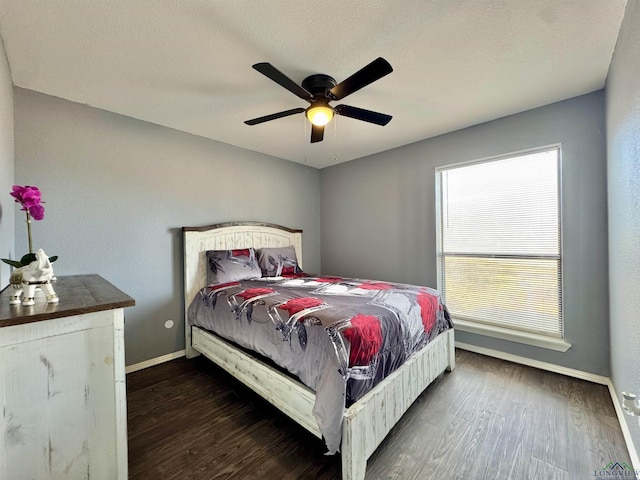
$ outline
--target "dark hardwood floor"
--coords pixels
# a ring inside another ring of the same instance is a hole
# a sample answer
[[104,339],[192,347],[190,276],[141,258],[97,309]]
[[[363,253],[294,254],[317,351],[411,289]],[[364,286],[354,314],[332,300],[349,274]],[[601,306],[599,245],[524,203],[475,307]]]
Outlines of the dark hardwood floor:
[[[594,471],[614,461],[631,463],[607,388],[603,386],[464,351],[457,351],[457,367],[453,372],[440,376],[418,399],[369,460],[366,480],[492,479],[594,479]],[[179,359],[128,375],[129,478],[133,480],[294,479],[334,480],[340,478],[340,456],[324,456],[324,444],[206,359],[200,357],[193,360]]]

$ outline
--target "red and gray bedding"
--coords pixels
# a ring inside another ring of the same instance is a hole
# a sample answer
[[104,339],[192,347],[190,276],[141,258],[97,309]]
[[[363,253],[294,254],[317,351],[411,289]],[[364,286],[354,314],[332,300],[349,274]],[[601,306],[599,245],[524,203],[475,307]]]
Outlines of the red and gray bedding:
[[188,324],[201,327],[267,357],[299,378],[301,382],[316,392],[314,413],[330,453],[335,453],[340,446],[342,417],[345,408],[360,398],[413,354],[441,332],[452,327],[450,317],[437,291],[426,287],[366,280],[294,274],[282,277],[270,277],[213,285],[203,288],[189,307]]

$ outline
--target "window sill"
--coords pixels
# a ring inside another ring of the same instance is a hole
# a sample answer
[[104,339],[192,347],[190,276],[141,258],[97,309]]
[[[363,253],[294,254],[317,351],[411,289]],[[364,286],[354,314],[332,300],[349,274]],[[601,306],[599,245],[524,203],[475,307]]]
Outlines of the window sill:
[[548,349],[562,352],[566,352],[572,345],[563,339],[550,337],[542,335],[508,329],[494,326],[484,325],[454,318],[453,320],[455,329],[462,331],[511,341]]

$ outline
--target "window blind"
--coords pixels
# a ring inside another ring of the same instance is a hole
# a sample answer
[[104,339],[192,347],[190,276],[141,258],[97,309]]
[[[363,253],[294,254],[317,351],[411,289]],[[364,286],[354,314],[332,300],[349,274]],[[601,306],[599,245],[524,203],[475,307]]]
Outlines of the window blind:
[[524,154],[474,163],[441,168],[437,171],[439,188],[439,264],[440,286],[448,308],[454,318],[561,338],[563,333],[562,318],[562,275],[560,219],[560,149],[555,147]]

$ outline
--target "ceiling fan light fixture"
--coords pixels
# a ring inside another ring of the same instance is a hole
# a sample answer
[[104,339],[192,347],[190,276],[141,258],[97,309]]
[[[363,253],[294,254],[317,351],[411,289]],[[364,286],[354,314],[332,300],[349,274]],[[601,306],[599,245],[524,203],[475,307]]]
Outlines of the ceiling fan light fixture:
[[307,109],[305,114],[308,120],[314,125],[319,126],[323,126],[329,123],[332,119],[334,115],[334,110],[329,106],[325,104],[320,105],[312,105]]
[[295,95],[310,104],[307,108],[299,107],[244,121],[248,125],[255,125],[304,112],[306,117],[312,125],[310,143],[317,143],[323,140],[325,126],[330,123],[335,115],[339,115],[382,126],[387,125],[392,118],[390,115],[342,104],[335,107],[329,106],[331,102],[341,100],[346,97],[389,74],[394,70],[391,66],[383,57],[379,57],[338,84],[331,76],[319,73],[307,76],[299,85],[268,62],[255,63],[252,68]]

